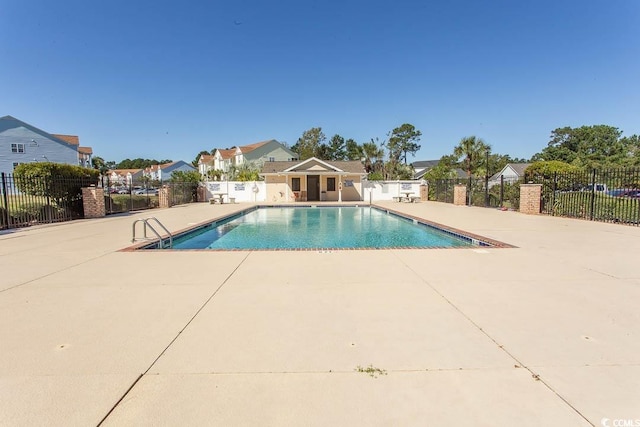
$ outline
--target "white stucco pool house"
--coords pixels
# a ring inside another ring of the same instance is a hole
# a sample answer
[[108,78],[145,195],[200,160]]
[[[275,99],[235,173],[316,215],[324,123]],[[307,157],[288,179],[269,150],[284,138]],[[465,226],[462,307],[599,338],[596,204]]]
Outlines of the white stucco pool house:
[[271,202],[316,201],[359,201],[364,200],[363,183],[367,175],[363,165],[360,161],[326,161],[314,157],[301,161],[290,161],[264,162],[261,174],[265,179],[266,187],[266,201]]

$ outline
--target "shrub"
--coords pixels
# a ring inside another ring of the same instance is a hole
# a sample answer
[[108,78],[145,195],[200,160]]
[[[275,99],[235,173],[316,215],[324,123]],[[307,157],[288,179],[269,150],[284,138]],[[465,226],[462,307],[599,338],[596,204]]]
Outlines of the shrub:
[[120,212],[124,212],[128,211],[129,207],[129,201],[130,195],[119,195],[115,194],[110,196],[105,194],[105,206],[106,212],[111,213]]
[[526,182],[530,181],[540,176],[548,178],[552,177],[555,174],[562,174],[582,171],[580,168],[565,162],[555,160],[553,161],[536,161],[526,168],[525,172]]
[[39,162],[37,163],[26,163],[18,165],[14,172],[16,183],[21,192],[28,195],[48,197],[55,201],[56,205],[64,202],[71,202],[82,198],[81,188],[97,184],[99,175],[99,171],[66,164],[62,164],[47,162]]
[[380,181],[384,180],[383,174],[380,172],[370,172],[367,179],[370,181]]
[[520,182],[515,182],[511,183],[505,182],[503,185],[502,193],[503,197],[503,206],[499,206],[500,196],[500,192],[501,190],[500,185],[495,185],[489,189],[489,195],[491,200],[493,201],[491,205],[496,206],[510,208],[515,209],[519,208],[520,196]]

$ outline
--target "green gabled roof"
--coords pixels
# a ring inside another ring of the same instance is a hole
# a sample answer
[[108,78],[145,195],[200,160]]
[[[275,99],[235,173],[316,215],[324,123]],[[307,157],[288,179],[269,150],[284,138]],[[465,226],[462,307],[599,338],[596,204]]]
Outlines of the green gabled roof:
[[249,161],[259,159],[265,155],[273,151],[276,147],[284,150],[289,153],[291,158],[296,158],[298,155],[283,144],[278,141],[273,139],[262,142],[258,147],[257,147],[252,150],[245,153],[243,152],[244,157]]

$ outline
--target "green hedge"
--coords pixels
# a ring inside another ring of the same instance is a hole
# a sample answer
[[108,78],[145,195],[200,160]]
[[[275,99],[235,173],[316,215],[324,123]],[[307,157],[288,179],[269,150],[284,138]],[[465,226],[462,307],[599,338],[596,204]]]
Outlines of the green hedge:
[[38,162],[36,163],[26,163],[18,165],[14,171],[14,176],[16,184],[21,193],[34,196],[49,197],[58,204],[65,202],[70,202],[82,199],[81,188],[97,184],[99,176],[99,171],[66,164],[62,164],[47,162]]

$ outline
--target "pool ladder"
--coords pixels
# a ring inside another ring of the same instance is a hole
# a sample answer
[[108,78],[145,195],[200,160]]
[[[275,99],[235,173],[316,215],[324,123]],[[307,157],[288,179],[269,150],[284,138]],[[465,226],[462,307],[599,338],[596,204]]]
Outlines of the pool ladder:
[[[134,243],[138,240],[149,240],[154,239],[147,236],[147,231],[148,227],[159,240],[159,249],[172,248],[173,236],[161,222],[157,218],[153,217],[148,217],[135,220],[132,226],[132,243]],[[149,221],[154,221],[159,226],[163,229],[168,236],[168,246],[165,246],[165,241],[158,232]],[[143,222],[143,237],[136,239],[136,223]]]

